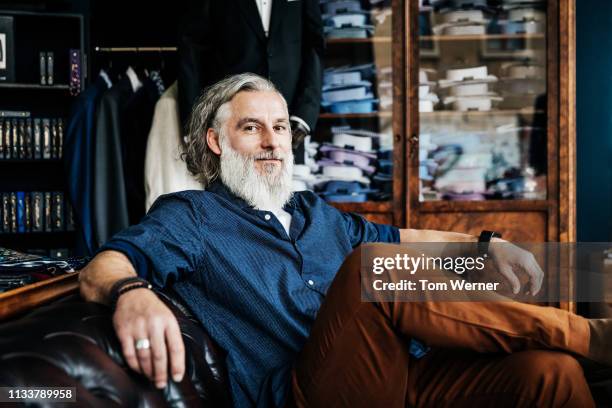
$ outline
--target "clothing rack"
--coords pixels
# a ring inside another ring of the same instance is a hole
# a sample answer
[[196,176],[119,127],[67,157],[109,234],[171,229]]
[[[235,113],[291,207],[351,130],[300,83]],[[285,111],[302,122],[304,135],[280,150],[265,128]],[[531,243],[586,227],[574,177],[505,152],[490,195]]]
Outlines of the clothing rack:
[[95,47],[95,52],[177,52],[177,47]]

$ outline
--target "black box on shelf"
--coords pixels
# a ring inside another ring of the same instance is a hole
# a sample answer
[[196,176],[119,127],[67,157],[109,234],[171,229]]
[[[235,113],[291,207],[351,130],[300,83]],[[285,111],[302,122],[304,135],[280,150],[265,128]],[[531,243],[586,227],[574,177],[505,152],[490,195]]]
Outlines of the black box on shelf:
[[4,159],[5,153],[4,136],[4,131],[5,121],[7,121],[3,118],[0,118],[0,159]]
[[44,216],[44,231],[49,232],[53,231],[52,212],[52,192],[44,192],[43,194],[44,200],[43,204]]
[[42,119],[42,159],[50,159],[52,156],[52,150],[51,127],[51,123],[50,119]]
[[42,130],[41,119],[35,118],[33,121],[33,139],[34,137],[33,146],[33,159],[42,159]]
[[32,209],[31,214],[32,218],[31,225],[31,232],[40,232],[44,231],[44,208],[43,194],[40,192],[30,192]]
[[11,120],[11,126],[12,130],[11,135],[11,158],[14,159],[18,159],[19,157],[19,140],[18,127],[17,118],[16,120],[15,118]]
[[15,82],[15,59],[14,36],[14,17],[4,15],[0,15],[0,82]]
[[17,197],[15,192],[10,192],[9,195],[10,209],[9,207],[10,215],[9,219],[10,227],[10,232],[17,232]]
[[2,208],[2,216],[1,223],[2,225],[1,230],[6,233],[10,232],[10,208],[9,193],[0,193],[0,200],[1,200],[0,204]]
[[45,85],[47,84],[46,71],[46,60],[47,62],[46,56],[46,52],[42,51],[39,54],[39,59],[40,79],[40,83],[41,85]]
[[47,52],[46,55],[47,61],[46,65],[47,85],[53,85],[54,83],[54,53],[52,52]]
[[52,222],[54,231],[63,231],[65,222],[64,219],[64,204],[63,193],[59,192],[53,192]]
[[26,233],[25,226],[25,193],[21,191],[15,193],[16,197],[16,207],[17,228],[16,232],[21,233]]
[[25,232],[31,232],[32,230],[31,225],[32,227],[32,222],[31,224],[32,219],[31,202],[31,195],[28,191],[27,193],[26,191],[24,201],[25,221],[24,219],[25,225]]
[[64,120],[60,118],[58,119],[57,120],[57,128],[56,137],[53,142],[54,144],[54,148],[56,155],[56,159],[61,159],[63,156],[63,151],[64,129]]
[[4,231],[4,210],[2,200],[2,193],[0,193],[0,233],[3,233]]
[[17,124],[18,124],[17,129],[19,143],[19,147],[18,158],[21,159],[25,159],[26,157],[26,144],[25,123],[25,119],[21,118],[19,118]]
[[4,155],[4,159],[10,159],[12,151],[12,120],[7,118],[5,120],[3,132]]
[[28,159],[32,159],[34,158],[33,153],[33,130],[32,126],[33,126],[31,118],[27,118],[26,120],[25,118],[25,158]]

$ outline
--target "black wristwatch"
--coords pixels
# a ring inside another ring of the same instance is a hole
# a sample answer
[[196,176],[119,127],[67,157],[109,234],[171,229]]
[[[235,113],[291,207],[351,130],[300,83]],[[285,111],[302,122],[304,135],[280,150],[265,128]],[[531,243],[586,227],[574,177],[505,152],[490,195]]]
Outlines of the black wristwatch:
[[494,238],[500,238],[503,236],[499,233],[493,231],[483,230],[480,235],[478,241],[478,252],[479,256],[488,256],[489,248],[490,241]]

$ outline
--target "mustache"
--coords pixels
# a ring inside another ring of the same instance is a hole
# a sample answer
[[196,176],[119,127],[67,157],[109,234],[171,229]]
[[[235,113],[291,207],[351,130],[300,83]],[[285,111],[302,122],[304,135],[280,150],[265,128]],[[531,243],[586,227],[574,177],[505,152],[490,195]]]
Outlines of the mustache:
[[286,156],[286,155],[278,151],[265,151],[251,156],[253,160],[281,160],[281,161],[285,160]]

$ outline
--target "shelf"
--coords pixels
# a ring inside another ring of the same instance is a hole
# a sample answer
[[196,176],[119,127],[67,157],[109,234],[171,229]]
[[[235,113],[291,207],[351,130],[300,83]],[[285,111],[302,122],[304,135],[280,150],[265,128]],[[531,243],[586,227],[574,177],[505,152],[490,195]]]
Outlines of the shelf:
[[321,113],[319,116],[320,119],[330,119],[353,118],[374,118],[383,117],[388,118],[392,116],[392,112],[388,111],[381,111],[383,112],[361,113],[349,113],[345,114],[325,113]]
[[326,42],[327,45],[340,44],[358,43],[362,44],[385,43],[392,43],[392,37],[382,36],[381,37],[359,38],[339,38],[327,39]]
[[512,109],[502,110],[480,111],[461,111],[443,110],[431,112],[419,112],[420,117],[459,116],[485,116],[498,115],[496,116],[505,115],[511,116],[518,115],[528,115],[545,114],[545,110],[537,110],[529,108],[530,109]]
[[391,213],[393,210],[392,203],[388,201],[368,201],[361,203],[344,203],[328,202],[333,206],[338,209],[345,212],[370,213]]
[[67,85],[60,84],[54,85],[45,85],[35,84],[13,83],[0,83],[0,89],[4,88],[5,89],[20,89],[43,90],[68,90],[71,88]]
[[9,164],[14,165],[12,164],[25,165],[37,165],[41,164],[54,165],[58,165],[63,163],[63,159],[0,159],[0,166],[4,164]]
[[420,212],[428,212],[432,213],[441,212],[490,212],[513,211],[546,211],[550,208],[547,200],[494,200],[472,201],[460,201],[440,200],[438,201],[423,201],[418,204]]
[[473,35],[442,35],[422,36],[418,37],[420,41],[472,41],[477,40],[481,41],[498,40],[529,39],[544,39],[545,35],[542,33],[535,33],[533,34],[495,34]]

